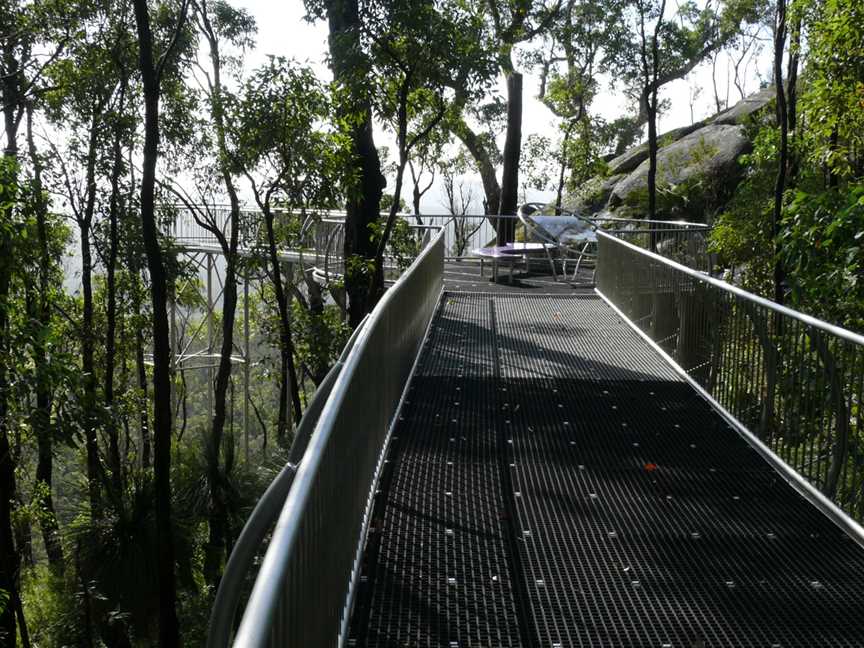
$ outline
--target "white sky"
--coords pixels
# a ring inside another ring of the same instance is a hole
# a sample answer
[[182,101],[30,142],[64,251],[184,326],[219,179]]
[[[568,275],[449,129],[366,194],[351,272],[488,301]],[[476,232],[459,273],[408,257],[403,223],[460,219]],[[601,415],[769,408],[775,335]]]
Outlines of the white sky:
[[[245,8],[255,17],[258,27],[257,48],[247,55],[247,67],[251,69],[264,61],[267,55],[285,56],[312,65],[319,77],[328,80],[332,78],[326,63],[327,43],[327,26],[325,20],[310,24],[303,19],[305,12],[303,0],[235,0],[237,6]],[[693,118],[699,120],[716,112],[713,97],[711,63],[700,66],[687,79],[670,83],[661,90],[661,99],[668,98],[671,102],[670,109],[660,117],[658,127],[660,133],[691,123],[690,93],[692,88],[702,87],[701,95],[694,101]],[[524,84],[522,142],[532,133],[556,137],[556,120],[550,111],[535,98],[538,88],[537,78],[526,73]],[[592,107],[593,112],[610,120],[627,113],[627,104],[620,94],[609,91],[599,95]],[[728,58],[722,54],[717,67],[717,80],[719,93],[722,99],[728,94],[730,106],[738,100],[739,95],[731,80],[727,82]],[[770,76],[769,63],[764,57],[749,69],[745,87],[746,95],[759,89],[759,72],[764,79]],[[436,187],[425,196],[421,209],[428,213],[441,211],[441,193]],[[378,128],[376,132],[376,145],[383,146],[390,144],[389,138]],[[482,192],[478,178],[472,181],[479,211]],[[527,198],[537,200],[550,197],[551,193],[531,195]],[[409,186],[402,196],[407,200],[411,190]]]

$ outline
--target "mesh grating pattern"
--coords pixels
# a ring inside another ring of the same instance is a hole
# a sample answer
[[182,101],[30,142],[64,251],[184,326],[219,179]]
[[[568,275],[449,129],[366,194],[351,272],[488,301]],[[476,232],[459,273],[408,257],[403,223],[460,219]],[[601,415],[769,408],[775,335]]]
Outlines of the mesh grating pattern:
[[447,294],[438,315],[396,429],[375,510],[351,635],[360,646],[864,646],[864,551],[786,484],[714,411],[599,300],[590,295],[551,297],[512,295]]

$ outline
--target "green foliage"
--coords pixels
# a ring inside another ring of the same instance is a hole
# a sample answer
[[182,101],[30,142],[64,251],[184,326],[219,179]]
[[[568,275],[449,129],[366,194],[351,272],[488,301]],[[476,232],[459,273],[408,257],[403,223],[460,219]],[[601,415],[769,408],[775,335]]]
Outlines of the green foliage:
[[314,207],[318,208],[332,206],[340,197],[340,187],[347,183],[344,174],[350,150],[344,134],[331,132],[325,125],[332,109],[331,100],[321,83],[309,68],[280,57],[271,57],[266,64],[253,71],[241,89],[238,99],[232,110],[232,140],[231,153],[235,169],[247,176],[253,184],[256,200],[263,204],[279,204],[291,208]]
[[[393,204],[394,196],[391,194],[383,193],[380,207],[383,212],[388,212]],[[408,211],[408,207],[404,198],[400,197],[397,207],[397,211],[401,213]]]
[[807,156],[812,164],[824,166],[841,177],[852,178],[864,176],[864,5],[858,0],[826,0],[814,7],[815,18],[809,30],[809,48],[805,78],[807,82],[801,101],[807,120],[803,135],[807,143]]
[[815,193],[796,191],[785,212],[781,234],[781,254],[788,276],[793,304],[824,319],[855,330],[864,330],[864,183],[838,189],[831,189]]
[[80,587],[75,580],[75,571],[71,567],[62,574],[55,573],[45,564],[41,564],[25,572],[22,581],[21,596],[31,640],[35,646],[65,646],[74,645],[85,640],[81,627],[81,594]]
[[[400,273],[409,267],[420,251],[420,243],[415,232],[411,228],[407,220],[400,218],[394,220],[390,236],[387,242],[386,255],[395,260]],[[377,244],[383,235],[385,226],[383,222],[369,224],[373,234],[373,239]]]
[[300,363],[316,372],[320,372],[322,368],[329,368],[339,356],[352,331],[343,319],[341,309],[334,305],[326,305],[319,311],[308,309],[295,302],[292,308],[292,329],[295,334],[295,352]]
[[760,129],[754,127],[755,138],[753,150],[750,154],[741,157],[740,162],[745,170],[745,177],[735,190],[731,199],[716,220],[711,234],[710,249],[719,255],[719,266],[729,268],[733,278],[748,289],[762,295],[770,295],[773,267],[773,249],[771,222],[773,187],[776,171],[776,162],[779,136],[776,128],[766,126]]
[[528,188],[540,191],[548,190],[555,179],[557,168],[555,156],[551,155],[552,145],[550,138],[532,133],[524,140],[521,157],[520,180],[524,188]]

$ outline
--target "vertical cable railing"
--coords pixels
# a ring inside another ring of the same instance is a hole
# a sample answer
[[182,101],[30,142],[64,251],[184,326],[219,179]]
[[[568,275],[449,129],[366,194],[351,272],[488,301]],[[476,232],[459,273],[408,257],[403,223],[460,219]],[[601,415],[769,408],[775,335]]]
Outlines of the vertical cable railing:
[[335,646],[344,637],[374,490],[389,437],[389,430],[443,288],[444,233],[439,233],[392,288],[386,292],[364,325],[334,385],[294,479],[260,569],[234,645],[248,647],[279,646]]
[[677,364],[699,388],[810,485],[852,518],[864,520],[864,366],[864,337],[784,307],[642,249],[603,232],[599,236],[598,291]]

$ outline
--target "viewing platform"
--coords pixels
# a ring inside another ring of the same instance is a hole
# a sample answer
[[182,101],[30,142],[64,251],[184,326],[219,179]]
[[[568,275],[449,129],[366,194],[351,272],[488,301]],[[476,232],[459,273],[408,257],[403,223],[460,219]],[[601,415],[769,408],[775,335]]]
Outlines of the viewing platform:
[[[211,621],[210,648],[227,646],[246,572],[269,528],[275,526],[233,646],[469,647],[474,646],[574,647],[864,646],[864,531],[861,527],[864,464],[859,460],[864,372],[864,337],[784,308],[609,233],[598,231],[596,265],[566,279],[521,270],[492,282],[475,260],[448,257],[441,229],[358,329],[303,417],[289,463],[256,507],[226,569]],[[650,244],[663,251],[665,232],[653,232]]]

